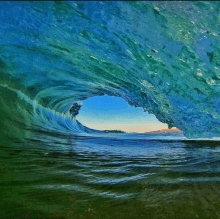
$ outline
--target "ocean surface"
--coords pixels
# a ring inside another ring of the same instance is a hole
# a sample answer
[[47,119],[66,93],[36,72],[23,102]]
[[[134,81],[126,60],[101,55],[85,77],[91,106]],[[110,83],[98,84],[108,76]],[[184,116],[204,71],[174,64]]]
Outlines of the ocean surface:
[[171,140],[158,136],[153,139],[139,134],[104,134],[100,136],[74,136],[70,134],[61,134],[57,132],[35,131],[37,132],[27,131],[28,137],[21,139],[4,139],[0,147],[1,151],[0,160],[1,164],[0,191],[1,196],[0,214],[1,218],[107,218],[220,218],[220,169],[219,165],[220,155],[220,141],[178,140],[169,136]]
[[[220,89],[220,18],[220,3],[212,1],[166,2],[129,2],[112,1],[104,2],[44,1],[40,2],[22,1],[0,2],[0,218],[15,219],[33,218],[86,219],[109,218],[125,219],[146,218],[153,219],[220,218]],[[133,133],[111,134],[86,127],[69,114],[69,110],[73,103],[85,100],[91,97],[104,95],[121,97],[134,107],[140,107],[156,116],[159,121],[180,129],[180,132],[137,134]]]

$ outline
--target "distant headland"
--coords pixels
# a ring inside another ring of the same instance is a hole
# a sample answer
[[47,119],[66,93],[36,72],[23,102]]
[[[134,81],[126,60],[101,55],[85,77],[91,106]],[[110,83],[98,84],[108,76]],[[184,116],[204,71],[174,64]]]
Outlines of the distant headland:
[[[151,131],[150,133],[155,132],[170,132],[181,131],[177,128],[173,128],[171,129],[163,129],[155,131]],[[147,133],[149,133],[148,131]]]
[[104,130],[105,133],[126,133],[126,132],[119,130]]

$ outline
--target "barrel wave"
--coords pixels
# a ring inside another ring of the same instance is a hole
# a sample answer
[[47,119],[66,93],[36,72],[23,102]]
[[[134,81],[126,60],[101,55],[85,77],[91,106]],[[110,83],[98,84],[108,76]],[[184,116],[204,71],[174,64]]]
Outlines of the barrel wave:
[[[36,219],[41,218],[73,219],[84,218],[98,219],[171,218],[220,218],[220,141],[220,47],[220,2],[208,1],[167,2],[141,1],[94,1],[90,2],[56,1],[9,1],[0,3],[0,194],[0,218]],[[104,95],[121,97],[134,107],[142,107],[143,110],[155,115],[159,121],[180,129],[180,132],[146,133],[107,133],[86,127],[77,120],[81,102],[91,97]]]
[[[176,127],[183,131],[187,137],[207,137],[220,136],[219,83],[220,72],[219,55],[219,31],[218,2],[177,2],[173,3],[163,2],[16,2],[2,2],[0,10],[1,23],[0,28],[1,62],[1,84],[23,93],[36,103],[55,112],[66,113],[73,102],[104,94],[121,97],[131,105],[141,107],[145,110],[156,115],[159,121],[166,123],[171,127]],[[4,102],[3,107],[7,107]]]

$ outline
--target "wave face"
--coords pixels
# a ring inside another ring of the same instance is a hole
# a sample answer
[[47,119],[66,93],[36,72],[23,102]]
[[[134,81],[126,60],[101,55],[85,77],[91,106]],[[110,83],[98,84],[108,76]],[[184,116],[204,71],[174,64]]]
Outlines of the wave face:
[[[220,81],[219,18],[219,2],[69,2],[1,2],[0,13],[0,45],[1,50],[0,63],[0,71],[1,87],[7,87],[14,91],[23,93],[33,102],[31,107],[35,109],[36,104],[51,111],[52,119],[56,119],[55,113],[66,114],[74,101],[81,101],[93,96],[106,94],[123,98],[132,106],[141,107],[145,110],[156,115],[159,121],[178,128],[188,137],[205,137],[220,136],[220,108],[219,85]],[[25,114],[25,119],[45,128],[44,120],[40,125],[32,111],[30,119]],[[55,128],[55,121],[51,121],[51,128]],[[19,109],[27,111],[23,104]],[[70,119],[61,123],[70,124]],[[2,105],[4,112],[8,105]],[[45,114],[40,118],[45,120]],[[9,108],[12,112],[16,108]],[[72,128],[78,125],[71,124]],[[20,118],[12,118],[16,121]]]

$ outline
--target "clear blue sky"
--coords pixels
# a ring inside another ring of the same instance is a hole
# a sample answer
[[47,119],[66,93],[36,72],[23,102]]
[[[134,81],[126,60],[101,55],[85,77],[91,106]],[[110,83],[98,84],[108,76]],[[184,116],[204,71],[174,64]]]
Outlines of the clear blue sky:
[[130,132],[145,132],[168,128],[167,124],[159,122],[153,114],[148,114],[147,112],[143,112],[143,108],[136,108],[129,105],[125,100],[121,98],[104,95],[105,96],[99,96],[90,98],[82,102],[83,104],[79,114],[76,118],[78,120],[84,125],[90,128],[101,130],[116,130],[114,129]]

